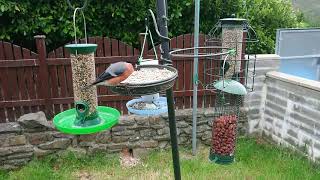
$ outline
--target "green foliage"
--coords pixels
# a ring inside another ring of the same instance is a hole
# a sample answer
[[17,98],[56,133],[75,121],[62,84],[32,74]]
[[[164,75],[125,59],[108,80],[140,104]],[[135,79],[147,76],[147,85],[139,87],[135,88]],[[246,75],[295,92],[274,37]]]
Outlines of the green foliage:
[[[73,11],[69,8],[65,0],[48,1],[44,0],[0,0],[0,39],[12,42],[34,50],[34,35],[42,34],[46,35],[49,50],[53,49],[73,40],[74,35],[72,21]],[[152,8],[155,12],[156,0],[140,0],[110,1],[97,0],[90,1],[85,13],[87,24],[88,36],[107,36],[121,40],[136,47],[139,46],[138,33],[143,32],[145,23],[144,19],[148,8]],[[259,53],[271,53],[274,51],[275,29],[282,27],[294,27],[301,26],[299,19],[288,1],[282,0],[247,0],[248,11],[250,22],[257,31],[261,42],[258,49]],[[242,0],[202,0],[201,4],[200,31],[207,34],[220,18],[229,16],[235,14],[240,17],[245,17],[246,11]],[[170,38],[181,34],[193,32],[194,10],[194,0],[170,0],[168,5],[169,17],[168,15]],[[77,22],[77,37],[83,37],[82,17],[78,13]],[[82,6],[82,1],[70,0],[76,6]]]

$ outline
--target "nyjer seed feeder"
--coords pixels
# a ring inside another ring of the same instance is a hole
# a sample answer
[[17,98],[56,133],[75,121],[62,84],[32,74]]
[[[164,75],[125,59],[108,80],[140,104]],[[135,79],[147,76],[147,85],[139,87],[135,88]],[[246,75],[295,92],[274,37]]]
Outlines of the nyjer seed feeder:
[[[94,133],[110,128],[116,124],[120,116],[120,112],[113,108],[101,106],[98,106],[97,94],[97,90],[95,86],[88,88],[84,88],[94,81],[96,77],[95,72],[95,66],[94,53],[98,45],[94,44],[77,44],[77,40],[75,35],[75,44],[71,44],[64,46],[70,53],[72,73],[75,108],[65,111],[60,113],[54,117],[53,122],[55,126],[59,131],[70,134],[89,134]],[[77,10],[80,10],[84,19],[84,15],[81,9],[76,8],[74,15],[74,25],[75,23],[75,15]],[[86,34],[86,27],[85,30],[85,39],[87,39]],[[84,23],[85,26],[85,20]]]

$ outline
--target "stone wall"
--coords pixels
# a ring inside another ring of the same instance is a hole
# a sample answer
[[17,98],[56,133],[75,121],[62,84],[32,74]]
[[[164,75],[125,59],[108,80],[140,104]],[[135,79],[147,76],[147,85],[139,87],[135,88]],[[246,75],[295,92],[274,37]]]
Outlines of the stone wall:
[[[254,91],[250,93],[245,97],[245,101],[244,106],[246,110],[248,113],[248,132],[251,133],[259,133],[261,128],[260,127],[260,121],[262,117],[264,104],[266,93],[266,83],[265,85],[266,76],[267,72],[278,70],[280,62],[280,58],[278,55],[272,54],[263,54],[261,55],[257,55],[256,66],[256,72],[254,82]],[[249,78],[249,84],[250,86],[253,82],[252,78]],[[249,70],[253,71],[252,67],[251,65]]]
[[277,72],[270,72],[267,74],[266,85],[266,94],[262,117],[260,123],[261,130],[262,134],[281,144],[292,147],[308,155],[309,158],[313,160],[320,160],[320,82],[313,81],[285,74]]
[[[168,121],[167,115],[151,117],[142,117],[134,115],[126,116],[121,117],[119,124],[110,129],[96,134],[88,135],[67,135],[56,131],[52,126],[51,122],[47,121],[43,112],[24,115],[16,122],[0,124],[0,168],[5,169],[12,169],[25,164],[34,157],[40,157],[61,151],[68,150],[92,154],[99,151],[108,152],[118,152],[125,148],[132,148],[134,152],[143,149],[163,149],[170,146],[170,141]],[[178,141],[180,145],[184,145],[191,146],[192,122],[192,109],[185,110],[176,110]],[[211,134],[212,120],[215,114],[212,109],[199,109],[198,114],[197,132],[198,142],[204,144],[209,145],[211,140]],[[246,119],[242,118],[239,125],[239,131],[244,132],[246,128],[245,125]]]

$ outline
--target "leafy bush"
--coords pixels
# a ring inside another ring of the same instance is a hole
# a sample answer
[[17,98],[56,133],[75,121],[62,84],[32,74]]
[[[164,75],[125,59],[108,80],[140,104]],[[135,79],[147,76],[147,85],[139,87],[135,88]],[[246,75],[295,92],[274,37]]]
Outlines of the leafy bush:
[[[35,50],[33,35],[46,34],[49,50],[60,46],[72,40],[74,35],[72,21],[73,11],[69,8],[65,0],[45,1],[47,0],[0,0],[0,39],[13,42]],[[88,32],[88,36],[107,36],[119,39],[138,48],[139,43],[137,34],[144,31],[144,20],[148,8],[152,8],[155,13],[155,5],[156,0],[139,0],[111,1],[95,0],[90,2],[85,12]],[[254,28],[256,29],[261,41],[258,49],[260,53],[271,53],[274,51],[275,29],[282,27],[297,27],[299,23],[297,16],[289,2],[284,0],[247,0],[249,19]],[[201,32],[208,33],[220,17],[227,17],[234,13],[241,17],[245,17],[246,12],[242,0],[201,0],[201,15],[200,20]],[[194,0],[168,0],[169,6],[169,29],[171,37],[186,33],[193,32],[194,8]],[[79,13],[77,23],[78,37],[83,37],[82,19]],[[72,3],[81,6],[83,1],[72,1]]]

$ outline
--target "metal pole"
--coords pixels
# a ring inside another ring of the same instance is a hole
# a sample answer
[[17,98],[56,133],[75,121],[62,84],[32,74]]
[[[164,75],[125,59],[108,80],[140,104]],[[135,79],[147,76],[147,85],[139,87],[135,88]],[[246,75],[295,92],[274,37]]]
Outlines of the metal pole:
[[[195,155],[196,155],[197,149],[197,142],[196,144],[197,138],[196,132],[197,126],[197,99],[198,79],[198,57],[195,57],[194,60],[194,67],[193,82],[194,86],[193,93],[193,117],[192,136],[192,154]],[[199,26],[200,6],[200,0],[195,0],[195,10],[194,29],[194,45],[195,49],[194,52],[195,56],[198,56],[198,51],[197,47],[199,46]]]
[[[176,124],[175,118],[173,89],[171,88],[166,91],[168,110],[169,124],[170,130],[170,134],[172,150],[172,155],[174,171],[175,180],[181,180],[180,164],[179,159],[179,155],[177,139]],[[166,0],[157,0],[157,20],[160,33],[163,36],[168,37],[167,15],[167,7]],[[161,64],[164,64],[171,65],[173,64],[168,61],[170,58],[169,53],[169,41],[168,39],[160,38],[161,40],[161,50],[162,48],[161,57]],[[166,59],[167,61],[163,61],[163,59]]]

